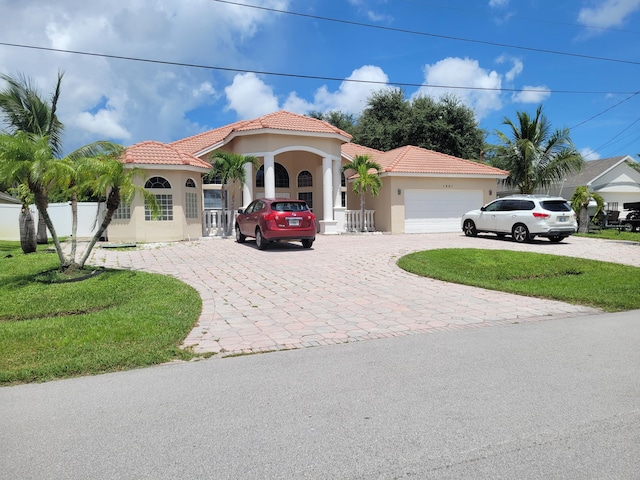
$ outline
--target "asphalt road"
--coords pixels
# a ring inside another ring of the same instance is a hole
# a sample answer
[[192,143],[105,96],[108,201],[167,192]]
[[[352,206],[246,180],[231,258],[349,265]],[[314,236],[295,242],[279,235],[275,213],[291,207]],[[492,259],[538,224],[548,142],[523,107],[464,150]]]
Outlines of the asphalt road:
[[640,471],[640,311],[453,331],[419,334],[364,342],[161,366],[120,373],[37,384],[0,388],[0,479],[393,479],[416,478],[457,479],[639,479]]

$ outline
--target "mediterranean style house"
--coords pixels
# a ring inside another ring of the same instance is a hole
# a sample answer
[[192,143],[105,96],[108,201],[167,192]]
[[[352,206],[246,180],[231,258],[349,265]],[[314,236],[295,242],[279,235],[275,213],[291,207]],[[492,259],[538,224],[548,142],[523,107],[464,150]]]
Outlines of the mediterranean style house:
[[[246,185],[229,185],[226,208],[230,215],[256,198],[297,198],[305,200],[316,215],[320,234],[337,234],[354,230],[353,224],[364,221],[367,229],[395,234],[460,230],[459,218],[467,211],[479,207],[495,198],[498,180],[506,178],[508,172],[475,162],[411,146],[384,152],[351,143],[351,135],[326,122],[285,111],[279,111],[251,120],[241,121],[170,143],[146,141],[128,147],[123,160],[127,166],[140,168],[144,174],[139,183],[156,196],[163,209],[160,218],[153,219],[140,196],[130,205],[121,205],[108,229],[107,237],[110,242],[149,242],[186,240],[220,233],[220,227],[226,222],[233,222],[233,217],[221,218],[222,200],[220,182],[204,182],[203,177],[211,168],[211,159],[218,150],[258,157],[259,168],[246,164]],[[367,218],[359,219],[360,201],[342,172],[342,167],[357,155],[366,155],[382,166],[382,189],[377,197],[366,196]]]

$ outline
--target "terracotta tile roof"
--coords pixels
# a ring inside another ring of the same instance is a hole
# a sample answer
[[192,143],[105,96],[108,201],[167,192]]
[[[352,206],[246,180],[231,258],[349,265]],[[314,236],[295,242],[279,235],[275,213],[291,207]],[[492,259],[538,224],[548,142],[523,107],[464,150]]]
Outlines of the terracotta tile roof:
[[385,152],[354,144],[343,144],[342,152],[352,158],[356,155],[370,155],[371,159],[382,166],[384,173],[408,173],[454,175],[468,175],[507,176],[508,172],[491,166],[414,146],[406,146]]
[[352,159],[354,157],[358,155],[369,155],[373,160],[373,158],[383,154],[384,152],[374,149],[353,143],[344,143],[341,148],[342,154],[347,156]]
[[128,147],[125,151],[124,158],[124,163],[131,164],[164,165],[187,165],[193,167],[208,169],[212,168],[210,164],[198,158],[186,153],[181,152],[175,148],[169,145],[154,141],[145,141]]
[[286,111],[279,111],[251,120],[241,121],[174,142],[170,144],[181,151],[191,154],[195,154],[223,141],[233,133],[238,133],[262,130],[281,130],[285,131],[328,134],[341,136],[348,140],[352,139],[351,135],[327,122]]

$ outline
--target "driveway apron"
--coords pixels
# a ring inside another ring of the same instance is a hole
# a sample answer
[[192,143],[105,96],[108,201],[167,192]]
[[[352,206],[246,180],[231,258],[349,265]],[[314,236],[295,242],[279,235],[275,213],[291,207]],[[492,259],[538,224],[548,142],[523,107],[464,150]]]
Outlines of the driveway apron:
[[601,313],[594,308],[458,285],[421,277],[403,271],[395,264],[401,256],[414,251],[441,248],[474,248],[530,251],[608,261],[640,266],[640,244],[572,237],[557,245],[541,239],[525,245],[493,236],[465,237],[459,233],[444,234],[319,236],[311,250],[304,249],[297,243],[272,245],[267,251],[259,251],[252,240],[240,245],[232,239],[209,238],[168,244],[147,245],[129,250],[95,248],[91,258],[91,264],[113,268],[132,269],[171,275],[194,287],[200,294],[204,305],[198,322],[183,344],[197,352],[212,352],[224,355],[260,352],[335,344],[402,335],[494,326],[522,322],[548,320]]

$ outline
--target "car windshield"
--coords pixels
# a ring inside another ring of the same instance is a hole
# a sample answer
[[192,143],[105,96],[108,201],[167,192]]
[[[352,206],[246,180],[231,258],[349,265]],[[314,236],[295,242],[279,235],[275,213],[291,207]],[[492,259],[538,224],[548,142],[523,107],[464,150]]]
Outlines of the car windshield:
[[547,210],[557,212],[566,212],[571,211],[571,206],[567,201],[559,200],[547,200],[541,202],[542,207]]
[[272,210],[283,212],[294,212],[307,211],[308,209],[306,203],[302,202],[275,202],[271,205]]

